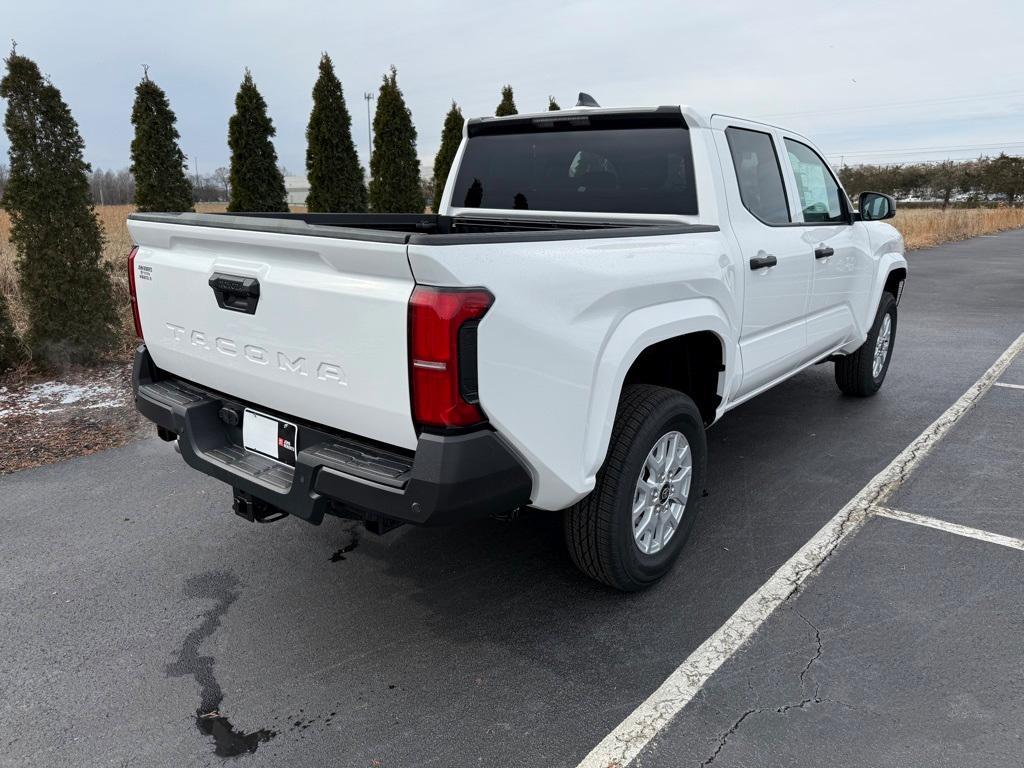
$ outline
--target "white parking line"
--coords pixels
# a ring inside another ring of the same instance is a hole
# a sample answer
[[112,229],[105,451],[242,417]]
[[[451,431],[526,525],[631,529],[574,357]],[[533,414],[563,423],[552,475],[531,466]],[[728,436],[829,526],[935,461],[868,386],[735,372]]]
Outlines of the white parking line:
[[873,509],[885,501],[929,452],[988,390],[1024,347],[1024,334],[1021,334],[987,371],[952,405],[877,475],[753,594],[665,680],[663,684],[631,713],[582,760],[577,768],[625,768],[675,715],[689,703],[713,673],[747,641],[776,609],[796,592],[808,576],[816,571],[846,537],[857,531],[870,516]]
[[1024,385],[1008,383],[1004,382],[995,382],[993,386],[1023,390],[1024,390]]
[[927,527],[953,534],[1024,551],[1024,540],[998,534],[946,521],[931,517],[880,506],[875,506],[872,510],[872,514],[899,521]]

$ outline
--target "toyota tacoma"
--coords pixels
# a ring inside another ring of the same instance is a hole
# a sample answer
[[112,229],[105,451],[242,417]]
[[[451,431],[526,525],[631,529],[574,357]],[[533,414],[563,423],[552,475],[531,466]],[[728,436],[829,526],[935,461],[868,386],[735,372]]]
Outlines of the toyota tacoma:
[[267,521],[290,515],[318,525],[326,514],[358,519],[378,533],[399,525],[455,523],[529,507],[561,513],[569,554],[583,572],[619,590],[638,590],[666,574],[692,530],[706,480],[706,429],[728,411],[811,365],[831,363],[839,389],[848,396],[872,396],[883,383],[893,350],[899,300],[907,273],[902,236],[889,223],[895,202],[884,194],[864,192],[855,208],[814,143],[785,128],[679,106],[633,109],[579,106],[563,112],[468,120],[437,214],[132,214],[127,224],[136,245],[129,258],[131,300],[140,343],[134,363],[135,402],[189,465],[230,485],[236,513],[252,521]]

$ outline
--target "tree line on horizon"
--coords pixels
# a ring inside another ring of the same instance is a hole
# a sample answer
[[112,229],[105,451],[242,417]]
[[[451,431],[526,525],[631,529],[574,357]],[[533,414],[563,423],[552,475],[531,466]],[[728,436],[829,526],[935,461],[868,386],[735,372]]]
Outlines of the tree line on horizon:
[[[8,167],[0,166],[0,204],[11,216],[10,241],[15,250],[19,290],[29,323],[23,339],[16,334],[5,295],[0,292],[0,371],[27,358],[43,368],[94,363],[116,345],[119,321],[110,264],[103,262],[104,234],[92,205],[110,194],[112,202],[133,201],[139,211],[192,212],[198,190],[187,172],[187,158],[180,147],[177,120],[165,92],[150,77],[146,67],[135,91],[131,120],[134,129],[130,168],[120,172],[94,171],[84,159],[84,142],[76,122],[58,90],[32,60],[18,53],[13,44],[0,85],[0,96],[7,101],[4,125],[10,142]],[[306,131],[307,209],[312,212],[423,212],[425,200],[416,146],[417,134],[393,67],[385,74],[378,93],[368,185],[352,139],[350,114],[329,54],[323,52],[313,92],[313,105]],[[287,212],[288,208],[284,179],[272,140],[276,132],[250,70],[246,69],[235,99],[235,111],[228,124],[229,166],[203,182],[224,189],[231,212]],[[463,116],[454,100],[446,118],[430,185],[435,211],[462,134]],[[504,86],[496,115],[517,114],[511,87]],[[552,96],[548,109],[559,109]]]
[[1024,158],[1002,153],[995,157],[983,157],[964,161],[948,160],[931,163],[918,163],[882,165],[868,164],[840,167],[839,176],[848,194],[854,198],[864,191],[884,192],[898,198],[919,198],[940,203],[943,209],[954,201],[970,204],[979,204],[997,201],[1012,205],[1024,198]]

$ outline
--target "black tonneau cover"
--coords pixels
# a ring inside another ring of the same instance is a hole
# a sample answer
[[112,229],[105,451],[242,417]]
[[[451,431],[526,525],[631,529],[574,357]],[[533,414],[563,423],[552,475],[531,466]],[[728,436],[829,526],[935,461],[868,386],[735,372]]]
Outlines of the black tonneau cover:
[[545,241],[698,233],[719,231],[717,226],[676,223],[641,224],[610,221],[507,218],[455,217],[432,214],[242,213],[187,213],[134,213],[129,215],[130,220],[206,227],[403,244],[440,245]]

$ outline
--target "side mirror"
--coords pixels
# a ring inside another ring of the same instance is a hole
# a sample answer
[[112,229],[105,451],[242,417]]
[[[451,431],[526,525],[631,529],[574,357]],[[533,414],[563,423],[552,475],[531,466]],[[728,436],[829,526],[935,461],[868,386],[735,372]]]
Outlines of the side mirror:
[[882,193],[874,192],[862,192],[859,197],[859,211],[861,219],[865,221],[872,221],[888,219],[894,217],[896,212],[895,200],[890,196]]

